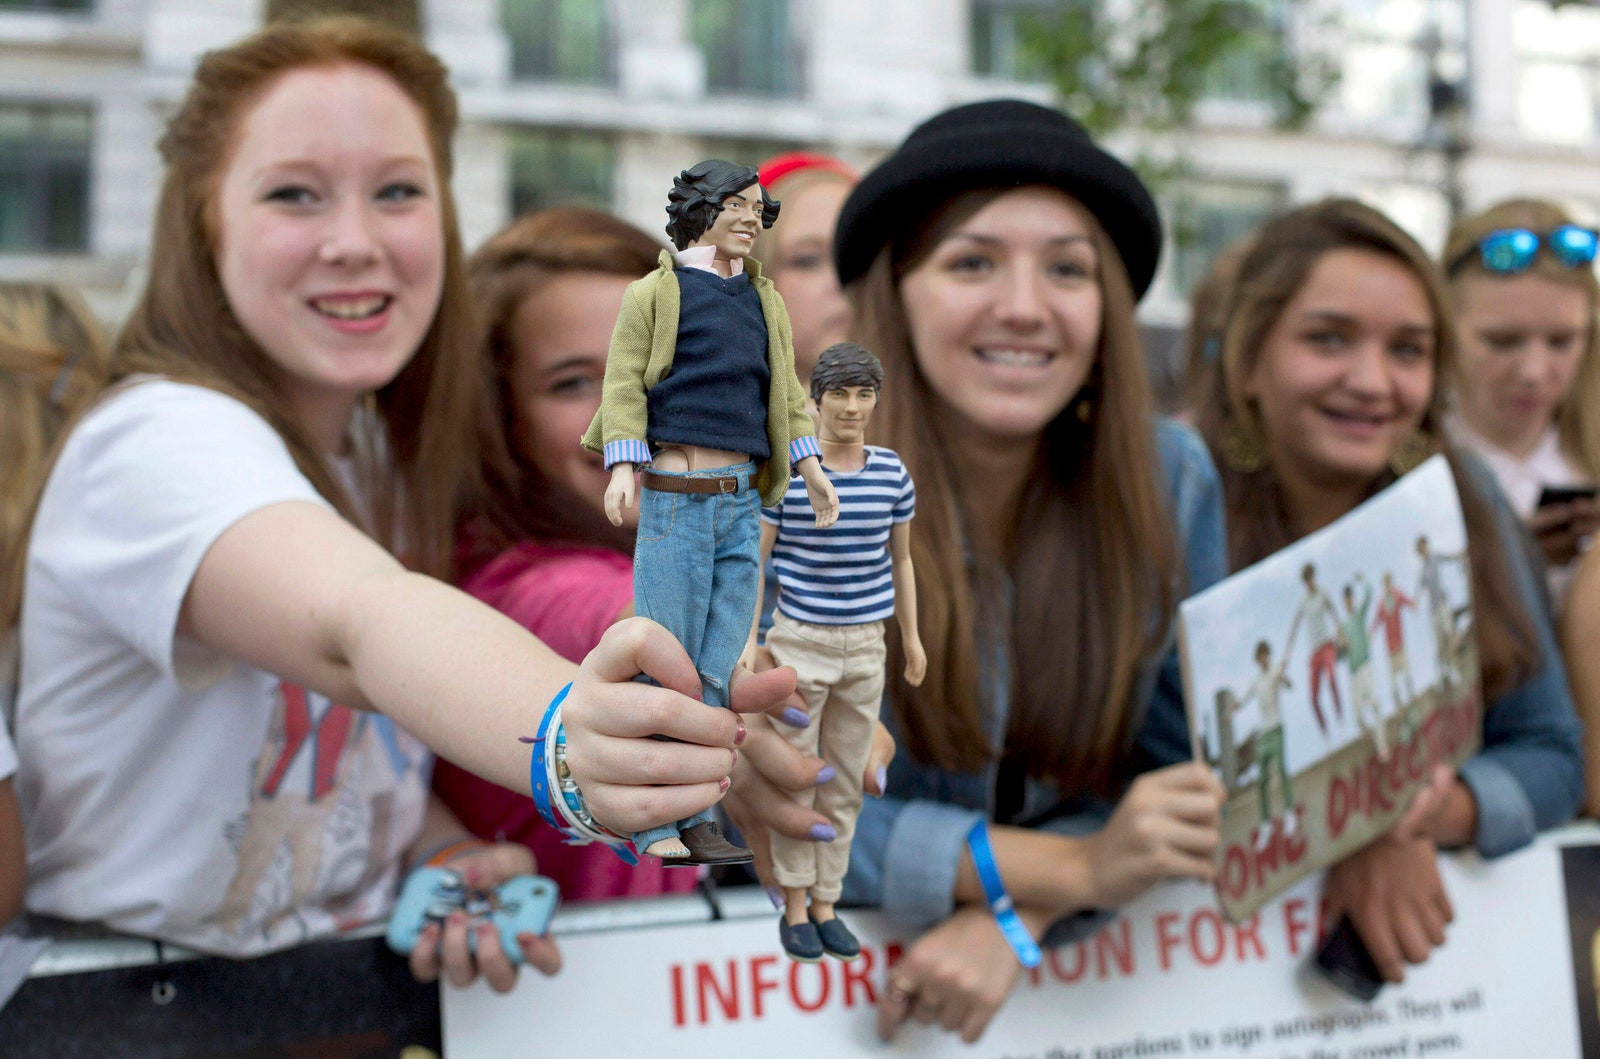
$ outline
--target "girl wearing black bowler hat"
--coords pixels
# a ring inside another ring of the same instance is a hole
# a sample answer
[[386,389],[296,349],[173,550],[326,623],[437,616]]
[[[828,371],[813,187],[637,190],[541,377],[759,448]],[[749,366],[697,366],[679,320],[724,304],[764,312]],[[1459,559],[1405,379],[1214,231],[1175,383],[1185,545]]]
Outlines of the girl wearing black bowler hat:
[[[879,1034],[888,1039],[908,1017],[977,1039],[1019,975],[1030,944],[1003,932],[1010,916],[991,914],[996,873],[1031,938],[1053,945],[1085,935],[1111,909],[1169,878],[1209,879],[1223,791],[1207,770],[1190,762],[1173,636],[1175,603],[1223,576],[1225,557],[1217,473],[1197,436],[1154,417],[1133,312],[1154,274],[1161,244],[1161,224],[1144,184],[1067,116],[1032,103],[1004,99],[958,107],[928,120],[857,187],[841,211],[835,261],[856,313],[858,341],[880,353],[889,394],[875,441],[899,451],[919,486],[921,509],[911,537],[920,578],[919,619],[929,662],[920,688],[892,679],[886,715],[903,748],[890,770],[887,798],[868,801],[859,820],[844,900],[874,904],[925,932],[890,974],[879,1013]],[[891,679],[905,665],[891,656]]]

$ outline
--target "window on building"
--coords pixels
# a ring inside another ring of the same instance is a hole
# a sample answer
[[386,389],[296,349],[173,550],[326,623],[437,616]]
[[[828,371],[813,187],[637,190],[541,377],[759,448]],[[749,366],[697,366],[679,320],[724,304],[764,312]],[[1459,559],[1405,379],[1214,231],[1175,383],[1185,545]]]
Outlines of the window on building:
[[1342,21],[1342,75],[1338,91],[1342,113],[1357,122],[1388,126],[1398,123],[1424,129],[1434,117],[1430,110],[1430,79],[1457,82],[1466,72],[1466,4],[1436,0],[1345,0]]
[[1050,79],[1048,63],[1025,44],[1028,19],[1056,12],[1068,4],[1086,0],[973,0],[969,9],[971,62],[973,72],[981,76],[1024,82],[1046,81]]
[[1170,224],[1173,244],[1172,278],[1175,291],[1186,297],[1205,274],[1214,259],[1236,239],[1250,231],[1285,207],[1287,199],[1285,188],[1278,185],[1190,181],[1184,183],[1173,196]]
[[0,11],[18,10],[75,13],[88,12],[94,7],[92,0],[0,0]]
[[805,144],[784,140],[747,138],[709,138],[701,140],[700,157],[724,159],[742,165],[757,166],[768,158],[781,154],[806,148]]
[[691,0],[690,25],[692,40],[701,48],[706,63],[708,91],[720,93],[736,93],[772,97],[794,96],[800,91],[800,59],[797,40],[791,30],[789,0]]
[[616,80],[615,43],[607,13],[610,5],[594,0],[502,0],[502,19],[512,47],[512,66],[515,77],[578,84],[610,84]]
[[1518,78],[1517,125],[1527,137],[1545,142],[1590,147],[1600,135],[1600,38],[1600,10],[1569,5],[1555,10],[1546,3],[1532,3],[1522,0],[1514,8],[1513,33]]
[[510,135],[510,177],[512,214],[518,215],[556,205],[579,204],[604,209],[612,208],[614,195],[615,145],[609,136],[588,131],[521,127]]
[[88,107],[0,102],[0,253],[87,251],[89,243],[89,185],[92,114]]
[[1235,48],[1206,72],[1205,94],[1208,98],[1246,102],[1271,102],[1277,93],[1271,79],[1273,64],[1279,61],[1286,44],[1286,19],[1288,14],[1284,0],[1251,0],[1248,4],[1251,21],[1243,38]]

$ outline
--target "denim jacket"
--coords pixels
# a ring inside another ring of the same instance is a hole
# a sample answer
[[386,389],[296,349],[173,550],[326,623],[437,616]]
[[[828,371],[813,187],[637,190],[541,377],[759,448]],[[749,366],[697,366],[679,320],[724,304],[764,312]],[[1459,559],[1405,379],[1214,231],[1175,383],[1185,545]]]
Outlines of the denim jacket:
[[[879,905],[895,920],[918,929],[936,924],[953,913],[955,881],[968,830],[979,817],[993,820],[998,761],[976,773],[958,774],[915,761],[901,751],[890,766],[887,796],[866,799],[858,818],[843,895],[845,903]],[[1226,544],[1220,483],[1206,447],[1191,429],[1166,420],[1157,422],[1158,445],[1190,593],[1201,591],[1226,576]],[[1175,642],[1175,621],[1166,650],[1144,675],[1146,714],[1136,736],[1135,751],[1141,771],[1190,758],[1191,751]],[[1019,819],[1040,819],[1039,827],[1067,834],[1090,833],[1103,825],[1113,807],[1102,800],[1082,795],[1063,796],[1047,784],[1029,779]],[[988,688],[983,702],[985,726],[992,745],[1002,745],[1008,725],[1011,681],[1005,666],[991,663],[1005,653],[980,644]],[[1088,913],[1061,921],[1045,940],[1057,945],[1093,930],[1104,918]],[[884,710],[884,723],[894,726],[893,710]]]
[[1582,734],[1553,626],[1552,609],[1542,560],[1522,523],[1505,500],[1490,469],[1468,452],[1460,455],[1476,486],[1494,502],[1499,540],[1492,542],[1504,552],[1535,630],[1540,667],[1526,682],[1485,706],[1482,750],[1459,769],[1458,776],[1475,798],[1478,814],[1474,845],[1484,857],[1496,857],[1526,846],[1537,832],[1567,822],[1577,810],[1584,793]]

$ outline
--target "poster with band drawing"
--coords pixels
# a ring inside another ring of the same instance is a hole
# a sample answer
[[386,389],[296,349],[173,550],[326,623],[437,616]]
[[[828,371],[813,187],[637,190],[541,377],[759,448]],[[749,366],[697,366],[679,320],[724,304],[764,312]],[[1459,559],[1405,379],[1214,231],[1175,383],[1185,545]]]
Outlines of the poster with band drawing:
[[1481,736],[1481,700],[1465,528],[1452,474],[1443,456],[1436,456],[1340,520],[1186,601],[1180,606],[1179,643],[1194,754],[1212,768],[1227,790],[1217,859],[1217,889],[1223,911],[1237,923],[1300,879],[1362,847],[1394,825],[1440,760],[1458,766],[1477,750]]

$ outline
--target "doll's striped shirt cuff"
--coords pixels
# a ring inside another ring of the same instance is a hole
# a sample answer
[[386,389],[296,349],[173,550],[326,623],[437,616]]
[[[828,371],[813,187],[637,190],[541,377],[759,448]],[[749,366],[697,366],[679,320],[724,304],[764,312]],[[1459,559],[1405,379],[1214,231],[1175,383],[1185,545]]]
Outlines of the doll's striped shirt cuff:
[[820,458],[821,453],[817,438],[813,435],[805,435],[794,439],[790,442],[789,451],[791,466],[796,465],[802,459],[813,456]]
[[651,463],[651,455],[648,444],[644,440],[626,439],[606,443],[603,448],[603,456],[606,469],[610,470],[615,464],[626,462],[641,466]]

